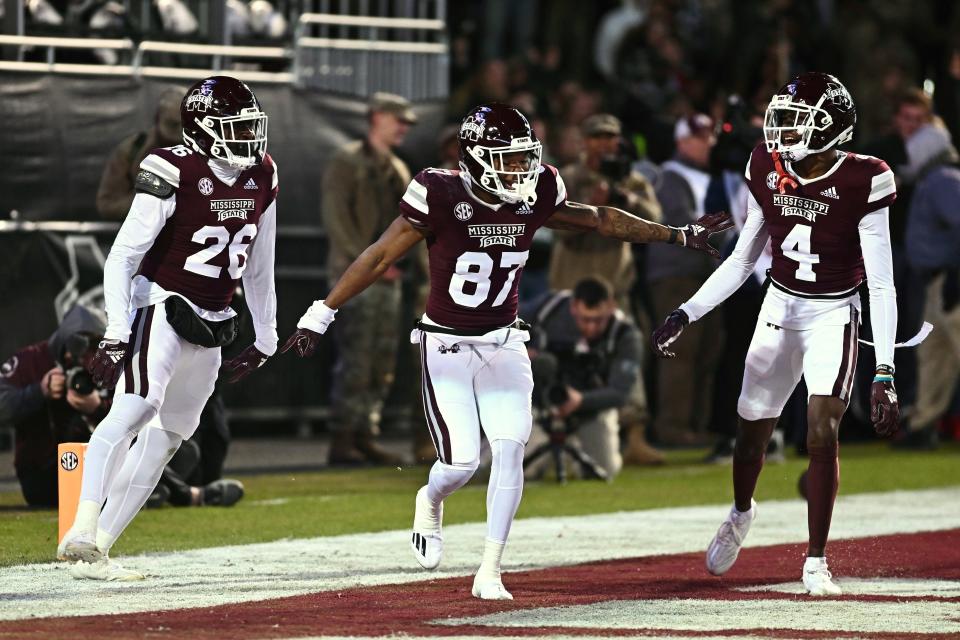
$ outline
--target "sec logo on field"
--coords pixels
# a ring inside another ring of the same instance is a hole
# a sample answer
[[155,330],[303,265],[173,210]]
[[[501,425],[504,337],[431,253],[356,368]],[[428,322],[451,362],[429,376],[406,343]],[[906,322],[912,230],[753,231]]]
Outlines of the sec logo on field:
[[63,454],[60,459],[60,463],[63,469],[67,471],[71,471],[77,468],[79,461],[78,456],[73,452],[68,451]]
[[472,206],[466,202],[459,202],[454,208],[454,213],[457,219],[462,221],[466,221],[472,218],[473,212]]
[[199,180],[198,184],[198,188],[202,195],[207,196],[212,195],[214,187],[212,182],[208,177],[204,177]]

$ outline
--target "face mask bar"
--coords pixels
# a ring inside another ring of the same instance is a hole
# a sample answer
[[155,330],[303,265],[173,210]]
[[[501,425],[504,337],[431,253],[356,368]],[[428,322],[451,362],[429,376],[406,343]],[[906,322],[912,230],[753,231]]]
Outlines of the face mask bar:
[[[819,107],[791,102],[791,97],[778,95],[773,98],[766,110],[763,130],[767,151],[780,153],[787,161],[799,161],[811,153],[819,153],[849,140],[852,136],[852,126],[838,136],[817,149],[810,148],[812,136],[816,132],[825,132],[834,122],[829,113]],[[799,140],[792,144],[786,144],[783,140],[784,132],[796,132],[799,136]]]
[[209,116],[198,122],[199,126],[215,140],[210,152],[212,157],[225,161],[235,168],[246,169],[261,162],[266,150],[268,117],[261,111],[252,108],[243,110],[240,115],[221,118]]
[[[536,201],[536,187],[539,175],[542,146],[539,142],[531,142],[527,140],[514,140],[512,146],[485,148],[476,146],[469,149],[470,155],[480,164],[484,171],[480,181],[480,186],[500,198],[511,203],[524,202],[532,206]],[[527,152],[529,162],[526,169],[517,171],[506,170],[505,156]],[[506,187],[504,178],[514,178],[511,186]]]

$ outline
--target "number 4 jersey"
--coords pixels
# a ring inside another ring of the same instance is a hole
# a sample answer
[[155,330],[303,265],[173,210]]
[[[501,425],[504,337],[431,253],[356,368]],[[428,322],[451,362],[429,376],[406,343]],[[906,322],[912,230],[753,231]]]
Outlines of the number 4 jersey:
[[401,200],[400,213],[415,227],[427,233],[430,269],[430,290],[426,312],[430,320],[443,326],[473,333],[508,326],[517,318],[519,280],[536,230],[566,202],[566,189],[555,167],[543,165],[540,171],[534,204],[488,204],[479,200],[471,190],[469,178],[455,170],[426,169],[415,176]]
[[125,340],[129,336],[128,311],[155,304],[174,293],[186,299],[200,316],[209,320],[223,320],[236,314],[229,306],[241,276],[257,334],[257,346],[267,355],[274,353],[276,341],[273,268],[278,182],[276,167],[268,154],[261,163],[243,171],[213,166],[206,157],[181,146],[153,150],[142,162],[136,182],[137,194],[105,264],[105,294],[108,316],[107,337]]

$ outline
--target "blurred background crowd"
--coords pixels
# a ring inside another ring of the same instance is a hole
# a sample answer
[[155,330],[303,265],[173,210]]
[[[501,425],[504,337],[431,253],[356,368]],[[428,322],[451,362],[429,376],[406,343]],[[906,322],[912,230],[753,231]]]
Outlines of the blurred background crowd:
[[[960,5],[949,0],[495,0],[431,3],[409,0],[405,15],[443,19],[449,90],[441,101],[381,92],[362,96],[362,118],[354,139],[306,163],[307,181],[281,177],[281,218],[285,194],[310,192],[316,210],[297,212],[328,242],[308,259],[324,276],[310,285],[317,298],[354,256],[390,222],[409,177],[425,166],[456,168],[458,120],[474,105],[492,101],[511,103],[527,115],[544,146],[544,160],[559,167],[572,200],[620,207],[647,219],[680,226],[709,211],[728,210],[742,223],[746,198],[742,176],[748,153],[762,138],[762,118],[768,98],[793,74],[807,70],[827,71],[842,79],[857,103],[858,121],[850,151],[879,156],[893,168],[900,193],[891,213],[901,341],[915,334],[925,318],[938,327],[922,347],[897,351],[897,381],[905,421],[893,446],[935,448],[940,439],[960,438],[960,285],[960,172],[954,142],[960,135]],[[766,263],[725,306],[686,330],[676,361],[655,361],[646,345],[650,329],[694,292],[717,265],[714,260],[673,248],[632,246],[577,234],[542,231],[521,282],[521,315],[538,328],[533,354],[552,353],[555,361],[536,366],[540,432],[570,432],[575,454],[587,453],[590,464],[574,466],[585,475],[613,476],[623,463],[660,464],[664,448],[701,447],[708,462],[729,462],[743,363],[762,297]],[[339,318],[332,348],[318,356],[332,385],[314,385],[310,403],[329,405],[329,411],[280,420],[333,435],[329,462],[390,464],[434,457],[420,416],[417,359],[406,345],[411,316],[424,305],[424,256],[412,255]],[[302,12],[386,15],[404,2],[366,1],[227,0],[217,11],[190,0],[111,1],[29,0],[23,5],[26,33],[286,46],[296,37]],[[131,198],[133,171],[150,148],[176,143],[180,86],[160,92],[152,125],[140,131],[117,130],[91,207],[103,221],[122,221]],[[857,389],[840,438],[867,438],[871,432],[867,415],[872,353],[863,346]],[[785,446],[803,447],[806,395],[802,385],[785,411],[769,457],[781,455]],[[87,54],[58,50],[59,60],[113,64],[109,50]],[[410,441],[414,452],[379,445],[379,433]],[[238,63],[240,69],[276,70],[276,62]],[[281,311],[281,336],[293,327],[294,314]],[[29,201],[4,204],[29,219]],[[292,117],[262,102],[273,122]],[[729,252],[737,236],[731,231],[717,243]],[[260,424],[244,431],[253,436],[268,430]],[[42,47],[20,57],[43,59]],[[284,142],[270,138],[275,158]]]

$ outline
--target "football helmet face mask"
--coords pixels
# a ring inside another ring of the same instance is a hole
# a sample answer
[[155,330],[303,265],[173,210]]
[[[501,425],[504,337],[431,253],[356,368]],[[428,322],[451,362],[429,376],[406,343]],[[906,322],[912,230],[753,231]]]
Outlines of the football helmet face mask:
[[267,147],[267,116],[262,110],[258,100],[246,84],[230,76],[213,76],[197,82],[187,92],[181,104],[181,119],[184,141],[196,151],[212,159],[222,161],[234,168],[244,170],[262,162]]
[[856,107],[848,91],[838,79],[831,75],[818,72],[809,72],[798,75],[781,88],[771,100],[767,108],[763,127],[766,147],[769,152],[776,152],[787,161],[796,162],[813,153],[819,153],[852,140],[856,117]]
[[532,206],[536,201],[536,188],[541,168],[542,147],[525,117],[515,108],[495,103],[476,107],[464,118],[459,131],[460,169],[470,176],[471,183],[507,203],[524,202]]

